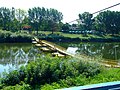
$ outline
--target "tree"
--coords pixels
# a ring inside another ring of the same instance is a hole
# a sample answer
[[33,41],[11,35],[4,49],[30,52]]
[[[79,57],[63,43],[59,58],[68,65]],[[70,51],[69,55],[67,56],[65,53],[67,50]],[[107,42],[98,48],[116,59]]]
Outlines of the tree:
[[20,9],[16,9],[15,14],[15,18],[18,20],[19,24],[19,30],[23,29],[22,28],[22,24],[24,19],[26,18],[27,14],[24,10]]
[[70,25],[68,24],[70,23],[65,23],[64,25],[63,23],[62,30],[69,30]]
[[91,30],[92,29],[93,19],[92,20],[93,15],[88,12],[83,12],[85,13],[79,14],[79,18],[81,22],[80,26],[79,24],[80,29],[84,30],[84,34],[86,37],[87,34],[87,30]]
[[13,6],[11,9],[5,7],[1,7],[0,10],[0,26],[3,30],[7,30],[14,31],[14,32],[19,29],[21,29],[22,21],[24,20],[25,14],[24,10],[19,9],[15,9]]
[[9,30],[14,32],[19,30],[23,28],[21,27],[25,25],[32,27],[32,29],[37,31],[37,35],[38,33],[38,31],[41,30],[47,30],[52,31],[52,33],[55,31],[59,31],[61,27],[62,26],[61,21],[63,17],[62,13],[57,11],[58,10],[52,9],[47,9],[43,7],[42,8],[38,7],[34,7],[34,8],[28,10],[28,13],[25,11],[21,9],[16,9],[13,7],[10,9],[5,7],[1,7],[0,10],[0,28],[4,30]]
[[38,35],[38,31],[40,28],[40,27],[42,20],[42,16],[43,12],[42,14],[41,8],[37,7],[39,8],[34,7],[34,8],[28,10],[28,13],[29,17],[28,15],[29,22],[33,29],[37,31],[37,35]]
[[1,14],[0,15],[1,21],[0,19],[1,23],[1,27],[2,26],[4,30],[9,30],[10,26],[11,18],[10,20],[11,17],[10,16],[11,12],[10,14],[10,9],[8,8],[1,7],[0,10]]
[[45,15],[47,15],[45,20],[47,20],[48,24],[49,30],[52,31],[52,35],[54,31],[59,31],[59,30],[61,27],[61,21],[63,18],[63,17],[62,13],[57,11],[58,10],[52,9],[47,9],[47,14]]
[[120,30],[119,32],[120,28],[120,25],[119,27],[120,23],[120,12],[110,11],[105,11],[103,12],[102,12],[95,17],[95,25],[96,29],[103,32],[107,34],[114,34],[112,35],[116,34],[119,34]]
[[83,25],[83,30],[91,30],[92,26],[92,22],[93,24],[92,19],[93,15],[88,12],[83,12],[85,13],[79,14],[79,18],[81,22],[82,27]]
[[13,6],[12,9],[10,10],[11,14],[10,15],[11,19],[10,17],[11,21],[10,23],[9,21],[10,26],[10,30],[13,31],[17,31],[15,30],[17,26],[17,21],[15,17],[15,8]]
[[2,8],[0,8],[0,29],[2,29],[3,25],[3,17],[2,12]]
[[37,32],[38,35],[38,31],[44,29],[49,28],[50,32],[51,30],[53,34],[53,31],[56,31],[58,29],[60,22],[61,21],[63,16],[62,17],[62,13],[57,11],[58,10],[52,9],[45,9],[44,7],[42,8],[38,7],[34,7],[34,8],[28,10],[28,15],[30,16],[28,16],[30,24],[34,30],[35,29]]

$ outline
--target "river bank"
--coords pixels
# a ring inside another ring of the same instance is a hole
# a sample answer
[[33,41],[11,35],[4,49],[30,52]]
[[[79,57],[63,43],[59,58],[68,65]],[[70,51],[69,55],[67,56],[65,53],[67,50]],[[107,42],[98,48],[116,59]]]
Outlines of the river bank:
[[105,34],[104,35],[98,34],[86,34],[88,35],[80,34],[72,34],[60,32],[54,32],[52,35],[52,33],[48,31],[42,32],[44,31],[40,31],[38,35],[38,38],[41,39],[42,39],[53,42],[120,42],[120,35],[116,34],[117,35]]
[[0,43],[31,43],[32,41],[33,36],[37,36],[40,40],[41,39],[53,42],[120,42],[120,36],[118,35],[113,36],[111,35],[106,35],[102,36],[104,35],[101,36],[97,35],[93,35],[89,34],[86,36],[85,36],[81,34],[69,34],[58,32],[57,32],[53,34],[47,32],[43,33],[44,32],[37,34],[39,35],[31,34],[30,34],[26,32],[13,32],[0,30]]
[[32,41],[32,36],[26,33],[17,32],[13,32],[0,30],[0,43],[31,43]]
[[81,37],[83,38],[79,37],[74,38],[61,36],[57,36],[53,37],[55,36],[51,36],[41,37],[40,35],[39,39],[45,40],[53,42],[120,42],[120,37],[107,37],[109,38],[102,37],[97,38],[99,37]]

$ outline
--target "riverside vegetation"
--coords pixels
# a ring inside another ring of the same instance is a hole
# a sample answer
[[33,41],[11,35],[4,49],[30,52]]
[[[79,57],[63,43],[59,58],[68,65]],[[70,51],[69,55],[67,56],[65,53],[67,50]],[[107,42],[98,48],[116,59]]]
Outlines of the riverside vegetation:
[[18,32],[14,33],[10,31],[6,31],[0,30],[0,43],[11,43],[20,42],[18,43],[23,42],[25,42],[23,43],[30,42],[28,43],[32,42],[32,36],[26,33],[22,33]]
[[15,9],[14,7],[10,8],[4,7],[0,7],[0,29],[4,30],[3,31],[7,30],[8,31],[16,32],[22,30],[28,30],[29,32],[36,31],[36,33],[37,35],[39,31],[51,31],[52,33],[52,34],[57,31],[58,32],[62,31],[65,33],[69,33],[84,34],[85,37],[87,33],[103,35],[112,34],[110,35],[115,35],[115,36],[120,34],[120,26],[119,28],[120,22],[120,12],[118,11],[109,11],[109,10],[101,12],[97,15],[94,17],[92,16],[94,15],[88,12],[80,13],[78,16],[78,17],[81,22],[77,23],[79,24],[74,24],[70,25],[70,23],[65,23],[65,24],[62,22],[63,16],[62,12],[59,12],[58,10],[50,8],[41,7],[37,7],[29,8],[30,9],[26,11],[22,9]]
[[[9,71],[9,73],[6,73],[4,72],[2,77],[0,81],[2,81],[1,82],[0,86],[1,90],[35,90],[33,89],[42,90],[51,90],[55,89],[68,87],[75,86],[79,86],[89,84],[105,82],[111,81],[115,81],[120,80],[120,76],[119,78],[120,73],[120,69],[110,68],[105,69],[104,67],[97,64],[97,61],[89,61],[85,58],[78,59],[74,58],[65,58],[51,57],[48,55],[49,56],[42,57],[37,60],[29,62],[26,66],[22,66],[17,70]],[[106,73],[107,71],[107,75]]]
[[[53,34],[50,33],[52,32],[42,32],[37,35],[38,38],[54,42],[69,42],[67,41],[72,42],[120,42],[120,37],[118,34],[117,36],[105,35],[102,36],[96,35],[87,34],[87,36],[83,36],[82,34],[68,34],[60,32],[57,32]],[[32,42],[32,38],[35,36],[36,36],[34,32],[32,34],[28,34],[28,32],[26,31],[20,30],[19,32],[15,32],[0,30],[0,43],[30,43]]]

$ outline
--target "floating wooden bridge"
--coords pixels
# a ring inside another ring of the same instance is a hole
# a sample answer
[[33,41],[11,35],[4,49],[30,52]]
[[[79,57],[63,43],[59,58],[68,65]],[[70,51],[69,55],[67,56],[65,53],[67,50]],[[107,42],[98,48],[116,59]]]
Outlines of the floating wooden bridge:
[[[64,48],[58,45],[57,45],[54,43],[43,40],[37,39],[39,38],[34,37],[33,41],[32,42],[34,45],[35,43],[35,46],[39,47],[41,51],[46,52],[52,53],[53,56],[64,57],[69,56],[77,58],[80,58],[78,59],[82,58],[86,59],[87,58],[88,60],[88,57],[78,56],[76,54],[72,54],[66,51],[68,50]],[[110,64],[110,60],[109,63],[106,61],[102,62],[99,62],[99,64],[104,66],[109,67],[120,68],[120,65],[116,65],[118,64],[114,62],[114,64]]]
[[43,40],[39,40],[38,38],[34,37],[33,42],[31,42],[35,44],[35,46],[40,47],[41,50],[45,52],[51,52],[53,56],[60,56],[58,57],[62,56],[60,57],[69,56],[75,57],[74,56],[74,55],[67,52],[67,49],[63,48],[64,47],[59,46],[54,43]]

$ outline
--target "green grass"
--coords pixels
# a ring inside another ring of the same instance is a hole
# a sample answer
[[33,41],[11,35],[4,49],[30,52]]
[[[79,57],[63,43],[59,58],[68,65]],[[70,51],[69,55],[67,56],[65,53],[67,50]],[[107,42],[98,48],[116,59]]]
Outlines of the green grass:
[[[87,39],[92,38],[104,38],[105,39],[114,38],[114,36],[107,34],[109,35],[105,35],[99,36],[100,35],[87,34],[87,36],[85,36],[82,34],[71,34],[59,32],[54,32],[54,34],[58,34],[64,36],[64,37],[75,38]],[[52,33],[49,31],[41,31],[38,33],[46,34],[47,35]],[[120,35],[115,35],[118,37],[120,37]]]
[[[71,34],[59,32],[54,32],[54,34],[58,34],[64,36],[64,37],[75,38],[82,38],[86,39],[90,37],[83,37],[83,35],[81,34]],[[46,34],[47,35],[52,33],[48,31],[45,31],[47,32],[42,31],[38,32],[41,33]]]

